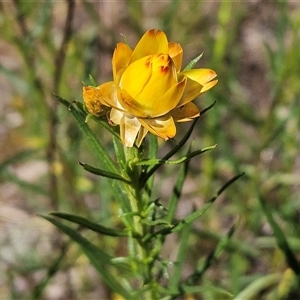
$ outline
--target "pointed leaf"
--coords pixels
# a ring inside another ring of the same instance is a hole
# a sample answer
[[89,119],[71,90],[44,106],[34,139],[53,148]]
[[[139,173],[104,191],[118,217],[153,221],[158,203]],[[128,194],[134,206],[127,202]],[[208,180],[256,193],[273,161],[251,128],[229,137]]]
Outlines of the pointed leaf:
[[84,163],[79,162],[80,165],[87,171],[93,174],[98,175],[109,178],[119,180],[125,182],[129,184],[131,183],[130,180],[127,179],[118,174],[110,172],[96,168]]
[[254,281],[242,291],[237,295],[232,299],[234,300],[249,300],[259,296],[261,291],[279,282],[279,281],[282,277],[282,274],[276,273],[278,274],[273,274],[260,277]]
[[201,54],[192,60],[191,61],[185,68],[184,71],[192,69],[201,58],[203,55],[203,51]]
[[143,160],[136,163],[134,164],[139,165],[148,165],[146,166],[161,164],[180,164],[185,162],[196,156],[201,154],[212,149],[216,148],[216,145],[212,146],[210,146],[202,149],[191,152],[185,156],[177,160],[171,160],[157,159],[153,159]]
[[215,196],[210,199],[202,208],[192,213],[181,221],[172,231],[174,232],[180,230],[182,226],[185,226],[185,224],[189,224],[192,223],[198,218],[205,213],[208,209],[220,195],[223,191],[238,179],[242,176],[244,175],[244,173],[240,173],[242,174],[237,175],[231,179],[223,186],[219,189]]
[[[129,236],[127,231],[123,230],[114,229],[112,228],[106,227],[97,223],[92,222],[85,218],[80,216],[67,213],[56,212],[52,212],[51,215],[64,219],[77,224],[83,227],[102,234],[115,237],[125,237]],[[134,235],[132,234],[132,236],[136,236]]]
[[[113,173],[118,173],[118,170],[111,158],[96,136],[88,125],[85,121],[85,115],[72,106],[70,102],[55,94],[53,94],[63,105],[67,107],[72,115],[78,123],[79,127],[93,151],[98,158],[100,163],[102,163],[102,167],[106,170]],[[122,192],[119,184],[116,184],[115,180],[110,179],[109,182],[112,190],[120,206],[124,212],[130,212],[131,210],[129,203]],[[130,220],[128,220],[128,225],[130,228]]]
[[164,235],[168,234],[172,232],[176,232],[181,231],[184,227],[185,226],[192,223],[198,218],[206,212],[223,191],[233,183],[242,176],[245,174],[243,173],[240,174],[235,176],[226,183],[217,191],[216,195],[211,198],[202,208],[192,213],[182,220],[175,224],[173,228],[164,228],[154,233],[145,240],[145,242],[147,242],[153,238],[158,235]]
[[82,250],[89,259],[92,264],[101,275],[103,280],[112,290],[126,299],[132,299],[131,293],[124,288],[119,282],[115,276],[109,273],[107,266],[110,264],[111,256],[99,248],[83,237],[77,232],[71,228],[65,225],[58,221],[54,218],[46,216],[40,216],[42,217],[50,222],[61,230],[80,246]]
[[89,77],[90,81],[94,87],[97,87],[97,84],[95,80],[91,74],[89,74]]
[[291,248],[287,239],[284,233],[277,223],[276,222],[270,210],[266,205],[263,200],[262,196],[258,198],[263,211],[272,229],[277,242],[278,246],[283,252],[288,265],[295,273],[298,277],[299,282],[300,284],[300,264],[297,259]]

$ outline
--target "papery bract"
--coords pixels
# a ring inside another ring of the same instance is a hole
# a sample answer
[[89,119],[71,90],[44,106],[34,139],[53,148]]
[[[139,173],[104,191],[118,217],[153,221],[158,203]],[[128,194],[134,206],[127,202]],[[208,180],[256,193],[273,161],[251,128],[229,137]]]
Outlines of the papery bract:
[[208,69],[196,69],[181,71],[183,52],[182,47],[176,43],[169,43],[164,31],[151,29],[146,32],[133,50],[124,43],[118,43],[115,49],[112,60],[113,81],[105,83],[97,87],[97,97],[103,105],[111,107],[110,120],[114,123],[120,125],[120,137],[125,146],[132,147],[135,143],[139,147],[148,131],[166,140],[175,136],[176,132],[175,122],[184,122],[192,120],[200,114],[199,109],[191,101],[214,86],[217,82],[215,71]]

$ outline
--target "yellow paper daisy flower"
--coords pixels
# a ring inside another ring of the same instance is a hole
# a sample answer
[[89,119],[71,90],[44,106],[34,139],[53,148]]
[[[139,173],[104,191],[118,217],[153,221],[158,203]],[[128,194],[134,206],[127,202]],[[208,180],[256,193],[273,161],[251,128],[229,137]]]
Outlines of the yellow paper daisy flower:
[[164,31],[151,29],[145,33],[136,46],[134,50],[124,43],[117,44],[112,60],[113,76],[113,81],[102,84],[97,89],[101,95],[98,97],[103,105],[111,107],[110,120],[114,123],[120,125],[120,137],[125,146],[132,147],[135,141],[138,147],[147,133],[150,132],[165,140],[174,137],[176,133],[175,122],[183,122],[192,120],[200,114],[199,109],[191,101],[214,86],[217,82],[215,71],[208,69],[196,69],[181,71],[183,51],[181,46],[176,43],[169,43]]

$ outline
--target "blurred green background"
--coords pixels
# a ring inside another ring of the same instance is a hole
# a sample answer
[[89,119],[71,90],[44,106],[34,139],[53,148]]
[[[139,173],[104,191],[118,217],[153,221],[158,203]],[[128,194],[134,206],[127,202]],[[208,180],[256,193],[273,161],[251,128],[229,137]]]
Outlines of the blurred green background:
[[[300,299],[288,254],[278,242],[280,231],[275,234],[272,219],[280,227],[296,260],[300,263],[300,116],[300,50],[300,3],[295,1],[139,1],[14,1],[0,1],[0,150],[0,299],[110,299],[114,297],[76,246],[37,215],[59,210],[76,213],[104,221],[109,220],[116,210],[109,200],[110,192],[105,180],[88,174],[76,163],[80,160],[92,164],[96,161],[67,110],[58,103],[51,93],[56,93],[69,100],[82,100],[82,82],[90,83],[88,77],[91,73],[99,84],[111,79],[111,57],[116,43],[124,40],[124,34],[133,48],[144,32],[150,28],[163,29],[170,41],[179,42],[184,50],[184,65],[204,51],[203,56],[197,66],[211,68],[218,73],[219,84],[195,102],[203,109],[216,101],[214,107],[201,118],[193,135],[193,149],[201,148],[217,144],[217,148],[192,161],[177,215],[183,217],[209,200],[224,183],[237,174],[245,172],[244,176],[231,186],[196,224],[184,276],[188,276],[193,266],[206,258],[235,223],[235,229],[229,245],[214,261],[203,277],[203,283],[228,290],[233,296],[225,299]],[[171,193],[177,166],[164,166],[158,176],[155,195],[166,202]],[[124,247],[110,238],[102,238],[102,247],[121,256]],[[167,245],[163,255],[170,260],[176,256],[176,236]],[[109,149],[113,149],[109,136],[91,121],[92,126]],[[160,154],[173,146],[172,142],[161,142]],[[217,299],[210,289],[198,299]],[[183,134],[189,124],[178,124],[178,135]]]

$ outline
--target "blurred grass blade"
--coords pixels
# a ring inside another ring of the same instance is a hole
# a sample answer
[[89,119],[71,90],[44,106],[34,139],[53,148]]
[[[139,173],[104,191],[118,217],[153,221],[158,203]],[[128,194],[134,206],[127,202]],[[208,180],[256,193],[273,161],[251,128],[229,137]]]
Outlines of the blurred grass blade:
[[78,163],[87,171],[93,174],[117,180],[122,181],[129,184],[131,183],[130,180],[129,180],[118,174],[114,173],[99,169],[84,163],[80,162]]
[[83,237],[77,232],[71,228],[65,225],[58,221],[54,218],[46,216],[40,216],[42,217],[50,222],[66,234],[81,247],[82,250],[89,259],[91,263],[102,276],[103,281],[115,292],[126,299],[132,299],[130,292],[125,289],[122,285],[120,285],[119,281],[116,276],[110,273],[107,267],[110,264],[111,256],[99,248]]
[[177,224],[176,227],[171,231],[175,232],[182,229],[181,228],[182,226],[186,226],[186,224],[188,224],[192,223],[209,209],[209,208],[220,195],[223,192],[233,183],[241,177],[245,173],[240,173],[242,174],[237,175],[231,179],[223,186],[219,189],[215,196],[210,199],[202,208],[192,213]]
[[214,249],[210,252],[203,264],[195,270],[195,272],[190,275],[185,281],[185,284],[193,286],[197,284],[204,274],[209,268],[212,264],[215,259],[216,258],[222,253],[228,243],[234,232],[236,227],[234,224],[230,229],[227,235],[221,239]]
[[114,237],[126,237],[129,235],[128,234],[125,230],[109,228],[96,223],[92,222],[85,218],[80,216],[67,213],[55,212],[51,212],[50,215],[64,219],[77,224],[83,227],[102,234]]
[[43,293],[51,279],[60,271],[61,271],[62,265],[69,249],[69,247],[72,242],[70,239],[66,244],[61,247],[59,256],[57,258],[50,266],[48,269],[46,274],[42,280],[33,288],[32,293],[31,300],[43,299],[42,298]]
[[166,8],[161,20],[162,24],[162,27],[165,33],[168,35],[170,34],[172,30],[172,26],[174,22],[174,20],[178,15],[178,13],[182,13],[179,10],[181,1],[183,0],[171,0]]
[[235,300],[251,300],[256,298],[259,297],[261,291],[279,282],[279,281],[282,276],[282,274],[273,274],[269,275],[263,276],[255,280],[241,292],[232,299]]
[[27,94],[29,89],[28,82],[27,84],[26,79],[21,76],[19,72],[13,70],[5,67],[1,64],[0,65],[0,73],[2,73],[9,81],[14,83],[14,88],[16,88],[16,90],[22,94]]
[[0,163],[0,173],[4,170],[9,166],[12,164],[16,163],[22,160],[32,156],[34,154],[39,150],[36,149],[29,149],[22,151],[12,156]]
[[224,289],[222,289],[222,288],[210,285],[206,285],[190,286],[183,285],[182,287],[183,291],[187,294],[200,294],[204,292],[210,291],[214,294],[218,295],[218,298],[215,299],[231,299],[233,295]]
[[173,272],[171,277],[170,278],[169,285],[168,287],[171,294],[178,294],[179,292],[179,285],[181,278],[182,270],[184,266],[185,260],[189,246],[189,243],[188,243],[190,235],[191,229],[192,224],[187,224],[182,230],[180,234],[180,236],[179,243],[180,243],[176,260],[174,264],[174,272]]
[[[256,249],[255,245],[251,245],[247,244],[243,241],[241,241],[238,239],[233,239],[233,238],[227,241],[226,248],[229,252],[230,253],[238,253],[243,256],[245,256],[250,259],[257,259],[261,253]],[[224,238],[219,233],[206,230],[201,230],[194,228],[192,230],[193,234],[202,239],[207,239],[213,242],[219,242],[219,241]]]
[[45,190],[43,186],[36,184],[31,183],[24,180],[19,179],[18,177],[8,172],[1,175],[5,180],[10,181],[17,185],[22,189],[34,192],[34,193],[39,194],[46,196],[49,196],[49,191]]
[[266,217],[272,229],[277,242],[278,247],[282,250],[285,256],[286,261],[289,266],[295,273],[297,276],[299,282],[300,280],[300,265],[289,244],[283,231],[282,230],[275,221],[270,210],[270,209],[267,208],[262,196],[259,196],[259,201],[262,208],[262,210]]

